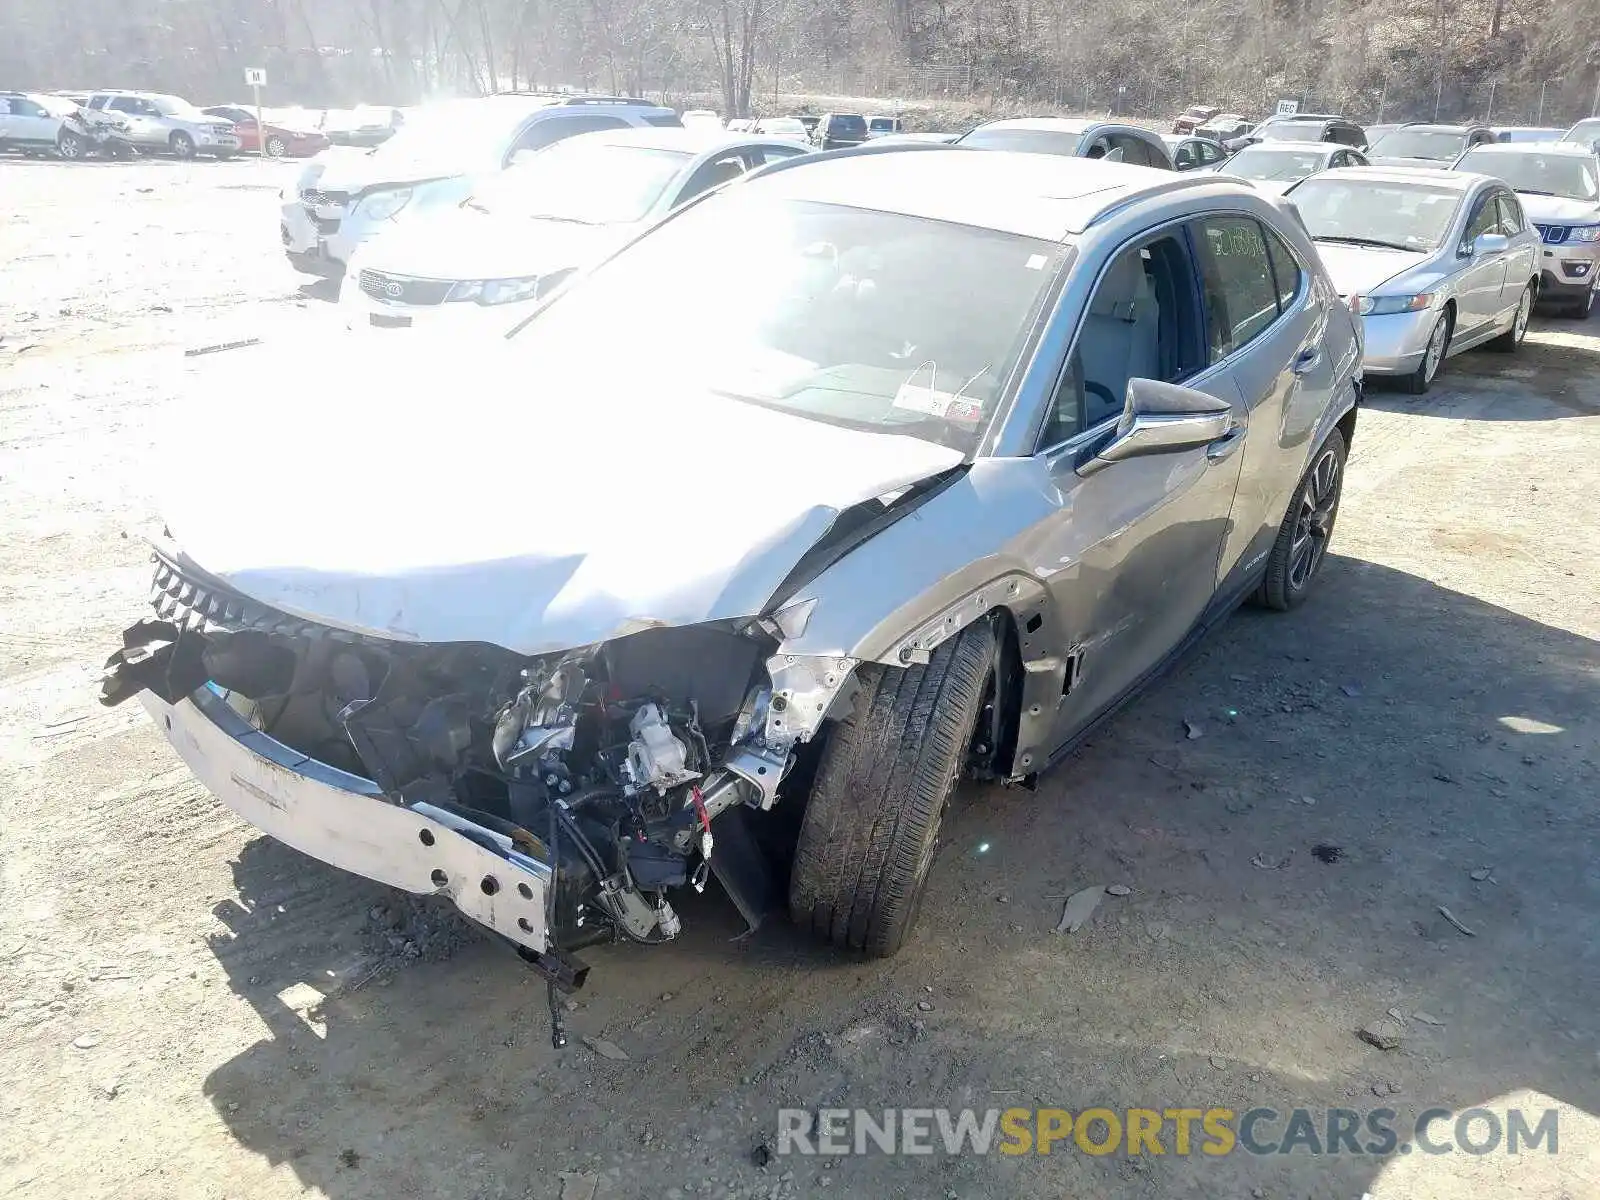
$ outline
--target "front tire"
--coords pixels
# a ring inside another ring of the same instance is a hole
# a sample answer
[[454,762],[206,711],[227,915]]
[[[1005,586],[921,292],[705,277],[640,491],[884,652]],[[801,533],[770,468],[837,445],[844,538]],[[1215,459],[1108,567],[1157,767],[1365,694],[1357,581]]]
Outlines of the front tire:
[[953,795],[982,710],[996,647],[995,628],[987,620],[967,628],[935,650],[927,664],[897,669],[869,663],[856,671],[859,688],[850,714],[835,725],[825,746],[803,818],[791,872],[790,909],[793,922],[836,946],[888,958],[901,948],[914,922],[934,858],[943,811]]
[[175,131],[169,139],[169,147],[173,155],[180,160],[191,160],[195,157],[196,151],[195,142],[191,136],[181,131]]
[[1255,599],[1264,607],[1284,612],[1301,604],[1308,595],[1322,565],[1332,535],[1341,495],[1347,449],[1343,434],[1335,428],[1318,449],[1293,496],[1268,559],[1265,576]]
[[1449,344],[1453,330],[1453,313],[1448,307],[1439,317],[1430,333],[1422,361],[1414,372],[1404,378],[1407,391],[1414,395],[1422,395],[1428,391],[1447,357]]
[[287,143],[280,137],[272,136],[265,142],[265,151],[268,156],[274,158],[280,158],[285,156],[287,152]]
[[78,161],[84,157],[86,146],[84,139],[72,132],[64,130],[58,134],[57,143],[57,152],[61,159],[68,161]]
[[1518,306],[1511,325],[1505,332],[1492,340],[1488,344],[1490,348],[1503,353],[1514,353],[1520,346],[1525,338],[1536,296],[1534,285],[1530,283],[1524,289],[1519,298]]

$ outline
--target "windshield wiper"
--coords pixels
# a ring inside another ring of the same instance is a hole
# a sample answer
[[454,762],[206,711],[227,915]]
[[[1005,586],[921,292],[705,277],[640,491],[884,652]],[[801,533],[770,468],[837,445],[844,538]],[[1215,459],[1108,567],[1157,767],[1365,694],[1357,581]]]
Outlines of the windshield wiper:
[[550,221],[554,222],[576,224],[587,226],[592,226],[599,223],[565,215],[542,213],[534,213],[529,215],[529,219]]
[[1417,248],[1406,244],[1376,239],[1351,236],[1318,235],[1315,240],[1343,244],[1381,248],[1388,248],[1406,251],[1414,250]]
[[1553,197],[1558,194],[1552,191],[1520,187],[1513,189],[1519,194],[1532,195],[1546,197]]

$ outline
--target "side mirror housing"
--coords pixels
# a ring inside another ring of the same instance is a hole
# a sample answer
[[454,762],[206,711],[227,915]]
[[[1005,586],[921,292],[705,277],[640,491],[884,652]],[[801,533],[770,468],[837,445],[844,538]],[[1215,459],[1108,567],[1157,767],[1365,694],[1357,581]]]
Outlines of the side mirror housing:
[[1125,459],[1198,448],[1222,439],[1235,429],[1232,406],[1226,401],[1194,389],[1151,379],[1135,378],[1128,382],[1123,414],[1110,441],[1078,467],[1079,476],[1087,476]]
[[1505,252],[1509,248],[1510,242],[1506,235],[1494,233],[1485,233],[1478,236],[1472,244],[1472,253],[1474,257],[1485,257]]

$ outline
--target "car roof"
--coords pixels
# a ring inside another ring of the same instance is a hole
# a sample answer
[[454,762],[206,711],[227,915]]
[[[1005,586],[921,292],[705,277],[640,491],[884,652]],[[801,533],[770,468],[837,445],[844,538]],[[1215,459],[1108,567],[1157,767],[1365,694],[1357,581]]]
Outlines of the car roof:
[[1430,123],[1412,122],[1403,127],[1409,132],[1434,133],[1464,133],[1489,128],[1475,123],[1465,124]]
[[626,129],[606,130],[581,135],[571,141],[581,140],[587,145],[605,144],[644,149],[667,150],[696,155],[730,148],[773,145],[798,146],[795,142],[764,136],[714,130],[673,127],[631,127]]
[[1106,123],[1084,119],[1051,117],[1022,117],[999,119],[983,123],[975,127],[974,131],[992,129],[1029,129],[1081,134],[1096,126]]
[[1254,196],[1251,186],[1208,174],[1201,177],[1137,165],[1058,155],[933,145],[839,152],[801,158],[749,178],[743,188],[759,188],[788,198],[911,215],[1054,241],[1085,231],[1104,213],[1143,196],[1203,187],[1230,189],[1240,195]]
[[1393,184],[1414,184],[1467,193],[1484,184],[1498,182],[1490,176],[1479,173],[1449,170],[1446,166],[1439,169],[1371,166],[1343,168],[1331,174],[1342,180],[1352,179]]
[[1284,151],[1295,151],[1304,152],[1312,150],[1329,153],[1352,148],[1338,143],[1321,140],[1307,140],[1279,139],[1252,144],[1241,149],[1238,153],[1254,152],[1273,153]]
[[1545,142],[1486,143],[1471,148],[1470,153],[1475,154],[1484,153],[1509,155],[1535,153],[1546,156],[1553,155],[1587,159],[1596,158],[1594,150],[1580,143],[1552,140]]

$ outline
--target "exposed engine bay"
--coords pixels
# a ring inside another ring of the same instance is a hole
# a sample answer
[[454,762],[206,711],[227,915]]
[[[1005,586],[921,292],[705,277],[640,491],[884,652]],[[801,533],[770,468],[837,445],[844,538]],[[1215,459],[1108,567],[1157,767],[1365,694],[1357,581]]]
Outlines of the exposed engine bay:
[[[108,665],[101,698],[112,705],[145,688],[172,704],[209,685],[254,728],[305,757],[374,782],[391,804],[461,819],[455,828],[493,837],[551,870],[541,950],[523,943],[524,956],[557,986],[582,982],[571,951],[614,939],[654,945],[677,936],[681,923],[669,897],[675,888],[704,889],[717,857],[718,818],[735,808],[771,810],[800,744],[814,735],[836,702],[847,701],[855,662],[847,658],[813,659],[777,654],[778,630],[770,622],[649,629],[594,646],[532,660],[482,643],[408,644],[364,637],[286,617],[203,584],[179,603],[162,603],[162,573],[157,571],[157,608],[166,618],[133,625]],[[746,836],[736,853],[752,853]]]

